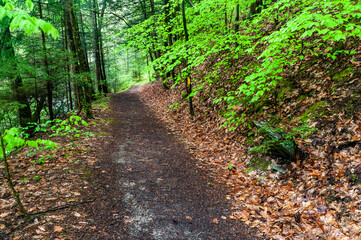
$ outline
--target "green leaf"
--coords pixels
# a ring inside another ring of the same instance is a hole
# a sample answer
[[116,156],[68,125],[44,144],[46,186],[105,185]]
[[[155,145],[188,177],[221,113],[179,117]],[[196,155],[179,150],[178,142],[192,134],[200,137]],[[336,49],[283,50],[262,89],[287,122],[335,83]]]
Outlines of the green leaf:
[[7,11],[8,10],[12,11],[16,8],[15,7],[12,3],[8,2],[7,1],[4,7]]
[[88,125],[88,123],[84,120],[81,121],[83,125],[87,127]]
[[285,171],[284,173],[283,169],[279,168],[281,167],[276,166],[272,166],[272,170],[273,168],[274,170],[279,172],[283,175],[285,175]]
[[32,10],[34,6],[34,5],[31,0],[26,0],[25,3],[26,7],[30,10]]
[[4,7],[0,7],[0,20],[5,16],[6,12],[5,8]]
[[31,147],[38,148],[38,143],[35,141],[27,141],[27,145]]

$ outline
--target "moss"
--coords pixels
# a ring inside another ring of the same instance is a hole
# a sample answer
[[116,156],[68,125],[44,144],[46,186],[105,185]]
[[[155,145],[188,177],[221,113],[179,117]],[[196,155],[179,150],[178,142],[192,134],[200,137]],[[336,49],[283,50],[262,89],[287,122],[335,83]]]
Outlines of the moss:
[[270,115],[266,115],[270,118],[269,123],[275,125],[279,124],[279,122],[281,122],[283,118],[283,117],[279,115],[269,114]]
[[246,145],[252,145],[254,142],[255,138],[253,135],[252,137],[248,137],[246,141],[245,142]]
[[348,77],[354,70],[352,67],[349,67],[341,71],[339,71],[335,70],[330,73],[330,75],[334,81],[340,82],[347,79]]
[[100,133],[95,134],[98,136],[108,136],[109,134],[110,133],[102,132]]
[[283,100],[286,92],[291,90],[293,89],[289,86],[288,86],[284,88],[283,88],[278,92],[277,99],[278,104],[280,104]]
[[325,101],[320,101],[315,103],[310,107],[300,116],[299,120],[302,122],[314,117],[318,116],[322,116],[324,112],[323,106],[327,105]]
[[250,166],[252,170],[256,170],[267,171],[268,167],[272,162],[271,160],[266,160],[263,158],[254,158],[256,159],[251,159],[249,162],[249,166]]
[[297,98],[297,102],[301,102],[305,100],[306,98],[306,96],[305,95],[301,95]]
[[266,92],[258,102],[255,106],[254,108],[255,112],[260,113],[262,113],[264,110],[263,106],[268,102],[271,94]]
[[110,124],[115,124],[116,123],[115,118],[110,118],[106,121]]

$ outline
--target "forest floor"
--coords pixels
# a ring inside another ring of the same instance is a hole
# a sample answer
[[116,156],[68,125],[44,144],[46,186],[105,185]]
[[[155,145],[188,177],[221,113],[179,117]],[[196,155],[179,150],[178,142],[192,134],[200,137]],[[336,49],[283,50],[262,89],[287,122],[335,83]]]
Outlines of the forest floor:
[[[32,223],[26,223],[20,214],[3,178],[1,182],[0,232],[0,239],[258,239],[257,235],[263,237],[257,229],[252,229],[239,221],[235,221],[235,217],[231,213],[232,202],[227,199],[227,189],[204,168],[199,167],[196,159],[190,153],[195,149],[182,143],[183,136],[174,133],[165,127],[163,122],[140,100],[140,87],[134,87],[123,93],[110,95],[110,111],[108,104],[100,103],[95,108],[95,117],[87,127],[82,127],[84,132],[94,132],[95,136],[79,139],[74,150],[74,144],[61,137],[52,140],[66,146],[52,152],[50,158],[45,158],[44,163],[40,165],[35,164],[42,153],[24,149],[22,153],[11,157],[9,161],[16,185],[26,207],[35,219]],[[49,138],[48,134],[43,134],[42,138]]]
[[[331,96],[333,105],[329,107],[330,115],[320,114],[320,117],[313,118],[307,123],[316,127],[320,130],[305,138],[297,138],[296,141],[302,152],[306,154],[305,158],[288,164],[280,164],[276,156],[261,155],[261,158],[270,165],[265,169],[255,167],[252,162],[256,157],[249,153],[253,146],[248,143],[251,138],[249,134],[250,130],[240,131],[229,131],[227,127],[222,127],[225,121],[216,110],[212,109],[212,104],[204,104],[201,98],[197,94],[193,100],[196,114],[192,120],[189,115],[188,104],[182,97],[184,86],[180,85],[170,89],[164,89],[160,80],[155,83],[142,86],[142,99],[163,121],[168,127],[180,136],[188,147],[192,149],[191,153],[197,160],[198,166],[204,169],[214,176],[220,183],[226,185],[229,191],[227,198],[232,204],[232,213],[231,217],[252,226],[256,227],[273,239],[312,240],[361,239],[361,138],[360,111],[355,109],[352,118],[335,108],[344,105],[340,104],[348,100],[344,97],[346,91],[339,91]],[[296,99],[284,103],[280,109],[294,115],[301,114],[304,108],[296,108],[307,104]],[[257,117],[266,122],[268,111]],[[272,171],[272,166],[277,166],[283,171]],[[320,99],[328,94],[324,93],[317,95]],[[312,105],[316,100],[311,98],[308,102]],[[315,109],[312,114],[319,115]]]

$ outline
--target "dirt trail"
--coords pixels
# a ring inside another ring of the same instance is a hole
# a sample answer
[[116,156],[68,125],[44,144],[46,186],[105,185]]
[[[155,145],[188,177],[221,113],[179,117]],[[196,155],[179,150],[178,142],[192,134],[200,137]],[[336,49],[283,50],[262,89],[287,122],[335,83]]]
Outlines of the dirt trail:
[[[256,239],[253,233],[240,223],[228,218],[230,205],[225,200],[225,189],[209,184],[212,180],[207,178],[205,173],[196,166],[195,161],[187,152],[183,144],[177,141],[176,139],[138,98],[138,87],[134,87],[125,93],[111,95],[111,104],[114,120],[111,133],[116,140],[115,144],[106,149],[113,152],[109,157],[103,160],[102,167],[107,171],[108,177],[116,186],[107,186],[109,190],[103,191],[103,194],[109,195],[108,200],[113,203],[104,204],[100,207],[95,205],[92,213],[95,222],[101,220],[107,229],[107,239],[247,239]],[[100,212],[108,213],[107,217],[100,217]],[[119,200],[114,201],[118,194]],[[88,236],[92,239],[96,236]]]

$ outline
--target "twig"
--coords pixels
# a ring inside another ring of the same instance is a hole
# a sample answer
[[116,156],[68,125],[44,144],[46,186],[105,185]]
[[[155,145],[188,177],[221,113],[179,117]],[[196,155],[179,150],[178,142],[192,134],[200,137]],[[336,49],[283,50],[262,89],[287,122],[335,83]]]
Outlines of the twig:
[[[73,206],[77,206],[81,204],[90,203],[96,201],[96,199],[94,199],[90,200],[82,201],[78,202],[68,203],[62,206],[57,207],[53,208],[50,208],[46,210],[37,212],[29,212],[29,215],[37,215],[45,213],[51,212],[68,208]],[[17,217],[22,216],[24,216],[22,215],[24,214],[20,215]]]

